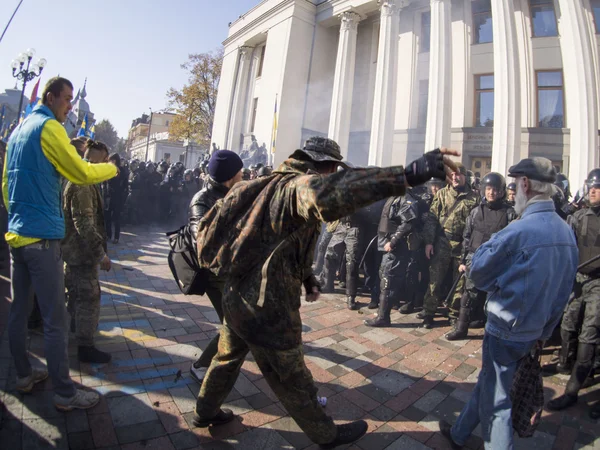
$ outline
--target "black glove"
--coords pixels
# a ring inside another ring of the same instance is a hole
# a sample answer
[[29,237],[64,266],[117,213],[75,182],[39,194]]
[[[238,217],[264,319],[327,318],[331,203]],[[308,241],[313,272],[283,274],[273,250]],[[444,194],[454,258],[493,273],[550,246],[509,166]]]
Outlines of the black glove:
[[443,155],[439,149],[434,150],[426,153],[422,156],[405,167],[405,176],[406,180],[411,187],[423,184],[433,178],[446,179],[446,175],[444,167]]

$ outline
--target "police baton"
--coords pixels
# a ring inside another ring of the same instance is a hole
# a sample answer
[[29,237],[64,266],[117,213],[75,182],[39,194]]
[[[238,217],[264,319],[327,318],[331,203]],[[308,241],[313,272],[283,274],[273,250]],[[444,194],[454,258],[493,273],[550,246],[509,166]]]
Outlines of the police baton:
[[463,272],[462,272],[459,277],[455,280],[446,298],[444,303],[445,305],[449,305],[454,294],[457,288],[459,281],[464,277],[465,273]]
[[590,264],[600,259],[600,255],[598,255],[581,264],[577,267],[577,271],[578,271]]
[[369,243],[362,257],[358,267],[361,267],[363,264],[369,250],[372,245],[378,237],[377,234]]

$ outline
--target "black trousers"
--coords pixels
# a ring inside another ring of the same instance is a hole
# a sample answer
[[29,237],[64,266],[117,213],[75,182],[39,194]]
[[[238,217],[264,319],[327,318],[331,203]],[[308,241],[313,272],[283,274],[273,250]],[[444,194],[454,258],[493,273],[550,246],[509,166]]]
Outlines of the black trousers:
[[105,210],[104,219],[105,217],[105,227],[108,239],[112,239],[113,234],[112,229],[114,225],[114,237],[117,241],[120,237],[121,215],[121,207],[120,203],[115,205],[111,205],[109,209]]

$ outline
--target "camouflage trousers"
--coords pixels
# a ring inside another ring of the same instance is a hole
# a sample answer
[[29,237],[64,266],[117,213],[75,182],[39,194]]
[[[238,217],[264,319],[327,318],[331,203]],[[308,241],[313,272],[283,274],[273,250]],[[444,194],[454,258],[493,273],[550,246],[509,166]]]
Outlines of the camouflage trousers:
[[561,326],[561,331],[563,335],[578,339],[579,343],[587,344],[600,345],[600,279],[593,279],[581,274],[577,274],[574,290],[568,303],[565,310]]
[[94,336],[96,332],[99,320],[101,292],[99,282],[98,266],[72,266],[67,264],[65,270],[65,285],[67,293],[67,298],[68,310],[73,318],[75,316],[76,330],[76,339],[79,346],[94,346]]
[[333,285],[337,270],[340,265],[340,260],[344,254],[346,257],[346,263],[345,267],[346,271],[345,278],[347,295],[354,296],[357,294],[357,284],[359,275],[360,249],[360,231],[358,227],[351,227],[344,224],[340,224],[333,235],[327,247],[324,264],[323,279],[326,285]]
[[211,418],[217,413],[236,382],[241,367],[248,352],[250,351],[270,387],[277,396],[289,414],[312,441],[318,444],[330,443],[336,438],[337,430],[333,420],[328,416],[317,400],[317,388],[310,372],[304,362],[304,354],[301,346],[285,350],[278,350],[249,344],[228,326],[226,321],[221,329],[217,355],[213,359],[205,377],[197,400],[196,413],[202,418]]
[[444,237],[439,237],[434,246],[434,253],[429,262],[429,286],[425,295],[423,303],[423,310],[425,315],[433,316],[442,300],[444,281],[450,265],[454,266],[454,259],[451,255],[451,248],[448,240]]

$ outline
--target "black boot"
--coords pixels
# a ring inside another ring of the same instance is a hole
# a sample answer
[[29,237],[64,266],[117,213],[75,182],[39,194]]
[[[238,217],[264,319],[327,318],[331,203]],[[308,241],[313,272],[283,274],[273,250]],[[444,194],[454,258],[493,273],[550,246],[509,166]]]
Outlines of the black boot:
[[411,314],[413,313],[415,308],[413,302],[408,302],[400,308],[399,312],[402,314]]
[[355,296],[352,296],[348,295],[347,298],[347,306],[349,310],[358,310],[359,308],[359,307],[355,300]]
[[377,309],[379,305],[379,295],[378,293],[374,288],[371,292],[371,300],[369,304],[368,305],[368,309]]
[[561,336],[562,344],[559,355],[559,361],[556,367],[557,373],[568,374],[572,372],[574,362],[576,358],[577,348],[577,335],[574,333],[566,331],[561,329]]
[[428,315],[424,315],[423,318],[423,320],[422,327],[426,329],[432,329],[434,326],[434,320],[433,316]]
[[364,324],[371,327],[386,327],[391,325],[390,314],[391,309],[389,303],[390,302],[389,295],[389,291],[385,290],[381,292],[381,293],[377,318],[364,320]]
[[333,293],[335,289],[334,288],[334,283],[336,271],[335,268],[335,260],[325,258],[324,266],[322,274],[321,285],[322,286],[321,291],[323,293]]
[[458,320],[453,331],[452,331],[446,335],[446,340],[452,341],[466,339],[468,335],[469,324],[470,316],[470,308],[466,307],[461,307]]
[[78,346],[78,358],[80,362],[91,363],[102,363],[100,364],[109,363],[112,357],[110,353],[103,352],[99,350],[93,346]]
[[593,367],[595,350],[595,345],[591,344],[579,343],[577,350],[577,358],[570,377],[566,387],[565,394],[549,402],[547,406],[548,410],[560,410],[565,409],[577,403],[578,398],[578,394]]
[[205,428],[211,425],[218,426],[232,421],[235,417],[233,412],[229,409],[222,409],[213,417],[208,419],[202,418],[195,413],[193,420],[193,424],[197,427],[201,428]]
[[363,420],[359,420],[347,424],[337,425],[337,436],[333,442],[326,444],[321,444],[319,448],[327,449],[331,449],[344,444],[352,443],[362,437],[368,431],[368,424]]

